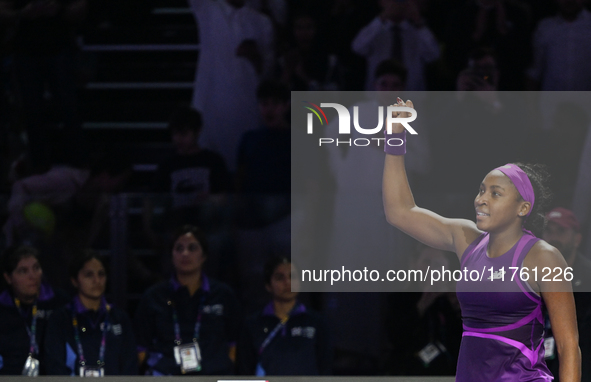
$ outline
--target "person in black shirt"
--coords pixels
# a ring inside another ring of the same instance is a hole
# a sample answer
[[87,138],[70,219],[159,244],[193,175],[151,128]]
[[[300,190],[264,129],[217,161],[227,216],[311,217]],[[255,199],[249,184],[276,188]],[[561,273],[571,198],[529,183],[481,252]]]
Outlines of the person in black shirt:
[[289,98],[290,94],[289,89],[283,83],[272,80],[268,80],[261,83],[257,90],[257,97],[259,109],[263,122],[263,127],[248,131],[241,137],[238,153],[238,191],[245,194],[289,194],[291,190],[291,181],[290,177],[291,165],[291,131],[290,124],[286,117],[290,108]]
[[297,284],[293,285],[291,274],[296,272],[287,257],[276,257],[270,259],[265,265],[264,271],[266,288],[272,295],[272,301],[259,313],[248,318],[242,331],[237,347],[237,372],[242,375],[330,375],[332,368],[332,350],[327,321],[318,313],[312,311],[298,300]]
[[[207,233],[220,237],[229,235],[226,229],[230,215],[226,201],[226,193],[230,191],[230,175],[223,157],[219,153],[199,147],[199,139],[202,129],[202,117],[200,111],[187,107],[181,107],[172,114],[168,126],[175,153],[161,162],[155,175],[152,191],[158,195],[145,198],[144,228],[147,238],[160,253],[166,253],[168,244],[167,239],[161,232],[169,232],[165,227],[176,227],[186,223],[205,228]],[[163,258],[160,276],[167,277],[171,271],[169,258]],[[153,216],[154,205],[168,205],[165,214],[159,219]],[[223,247],[215,250],[220,255],[219,260],[224,259],[229,250]],[[221,261],[209,266],[214,268],[226,270]]]
[[286,85],[276,80],[264,80],[257,89],[257,100],[263,124],[260,128],[248,131],[241,137],[238,154],[237,171],[236,225],[239,229],[236,233],[236,255],[240,301],[247,315],[257,311],[268,301],[261,284],[262,266],[267,258],[289,253],[290,243],[291,185],[291,127],[287,118],[290,106],[290,92]]
[[75,259],[70,268],[71,280],[78,292],[71,303],[54,313],[48,323],[45,349],[47,356],[47,373],[51,375],[93,376],[114,375],[137,375],[138,370],[134,336],[130,319],[124,311],[108,303],[104,296],[106,284],[106,274],[103,262],[99,256],[90,250],[83,255]]
[[158,193],[172,193],[174,207],[180,207],[194,205],[211,194],[220,194],[229,191],[229,175],[226,165],[221,155],[209,150],[200,148],[198,142],[202,127],[202,118],[199,112],[190,108],[180,108],[172,116],[169,123],[169,129],[171,133],[171,138],[175,148],[175,154],[164,161],[159,165],[155,178],[153,190]]
[[[48,319],[54,309],[59,308],[67,302],[67,298],[64,294],[54,290],[47,284],[43,282],[43,272],[39,263],[38,253],[35,248],[27,246],[17,246],[6,249],[2,258],[2,271],[4,280],[9,287],[0,294],[0,375],[21,375],[28,357],[39,360],[39,370],[42,375],[46,366],[43,349],[43,341]],[[35,371],[31,370],[27,375],[35,375]]]
[[146,375],[179,375],[184,374],[225,375],[234,374],[235,343],[237,339],[240,319],[238,312],[237,301],[231,289],[226,285],[208,277],[203,272],[203,267],[208,255],[208,247],[205,235],[199,228],[186,224],[174,234],[175,241],[172,247],[172,259],[174,273],[170,280],[156,284],[145,293],[136,311],[135,325],[138,343],[139,358],[146,370]]

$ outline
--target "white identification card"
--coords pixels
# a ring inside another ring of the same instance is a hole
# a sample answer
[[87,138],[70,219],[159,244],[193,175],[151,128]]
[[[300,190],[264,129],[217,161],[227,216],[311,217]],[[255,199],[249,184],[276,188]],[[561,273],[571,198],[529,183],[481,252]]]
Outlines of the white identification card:
[[545,359],[553,359],[555,356],[555,340],[553,337],[549,337],[544,339]]
[[39,361],[31,356],[29,356],[26,361],[22,371],[22,375],[33,377],[35,377],[39,375]]
[[82,366],[81,368],[80,366],[80,376],[83,377],[103,377],[104,375],[104,370],[101,366],[101,368],[95,368]]
[[184,374],[189,372],[200,371],[201,369],[201,356],[199,346],[195,341],[194,343],[181,345],[174,347],[174,351],[175,359],[177,363],[181,368],[181,372]]
[[429,344],[419,351],[418,355],[425,365],[428,366],[435,358],[441,354],[441,352],[439,348],[434,344],[433,343],[429,343]]

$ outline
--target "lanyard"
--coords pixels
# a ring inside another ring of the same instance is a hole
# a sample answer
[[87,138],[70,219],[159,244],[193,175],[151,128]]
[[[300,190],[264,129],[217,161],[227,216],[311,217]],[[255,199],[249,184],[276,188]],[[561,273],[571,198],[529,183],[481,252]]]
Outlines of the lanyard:
[[[36,342],[36,338],[37,316],[37,303],[36,301],[32,308],[32,323],[30,329],[25,321],[25,325],[28,334],[30,338],[29,356],[31,356],[38,353],[38,346]],[[23,313],[20,309],[21,304],[19,299],[15,298],[15,304],[20,314],[24,317]]]
[[[99,359],[97,363],[100,367],[104,366],[104,355],[106,347],[106,336],[109,324],[109,316],[110,306],[108,303],[106,306],[106,314],[102,332],[101,346],[99,352]],[[81,366],[85,366],[86,361],[84,357],[83,350],[79,335],[78,324],[77,316],[75,312],[74,306],[73,308],[72,324],[74,328],[74,335],[78,350],[79,362]]]
[[289,319],[292,313],[296,308],[298,305],[296,304],[290,311],[286,317],[282,319],[265,339],[259,349],[258,353],[259,357],[263,352],[264,350],[274,338],[281,329],[285,326]]
[[[205,293],[203,290],[198,309],[198,313],[194,329],[193,342],[197,342],[199,339],[200,329],[202,318],[203,309],[205,301]],[[175,335],[175,344],[179,346],[182,342],[180,331],[180,326],[177,312],[175,304],[172,300],[168,300],[168,305],[171,305],[172,309]]]

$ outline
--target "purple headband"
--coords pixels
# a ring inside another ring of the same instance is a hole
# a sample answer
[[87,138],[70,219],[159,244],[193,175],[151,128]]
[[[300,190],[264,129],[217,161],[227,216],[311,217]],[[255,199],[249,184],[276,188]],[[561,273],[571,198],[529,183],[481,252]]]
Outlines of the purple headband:
[[531,207],[530,210],[526,216],[529,216],[533,208],[535,200],[535,196],[532,184],[526,173],[518,166],[513,164],[506,164],[506,165],[498,167],[494,170],[498,170],[505,174],[513,183],[524,200],[531,203]]

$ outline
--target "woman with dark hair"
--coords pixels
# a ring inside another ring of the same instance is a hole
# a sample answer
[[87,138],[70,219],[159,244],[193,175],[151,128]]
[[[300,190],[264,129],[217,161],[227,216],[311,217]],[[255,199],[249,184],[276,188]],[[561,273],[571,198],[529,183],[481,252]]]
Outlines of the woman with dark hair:
[[241,334],[237,347],[237,372],[243,375],[330,375],[332,367],[332,349],[330,343],[328,324],[321,315],[309,309],[298,300],[298,290],[297,278],[292,279],[291,275],[296,271],[287,257],[276,257],[268,260],[264,268],[265,289],[271,294],[272,300],[261,312],[248,318]]
[[[544,361],[544,322],[542,312],[543,305],[547,306],[558,351],[560,366],[560,381],[565,382],[581,381],[581,360],[572,287],[568,278],[567,264],[559,251],[533,234],[541,235],[544,223],[544,208],[549,194],[543,184],[546,176],[539,166],[510,163],[490,171],[484,178],[474,201],[477,222],[461,219],[448,219],[416,206],[404,169],[405,128],[396,122],[390,135],[385,130],[386,142],[394,138],[403,141],[403,146],[384,145],[386,154],[383,182],[384,208],[388,222],[426,245],[443,250],[455,252],[460,260],[462,270],[477,271],[493,269],[490,276],[480,281],[460,280],[457,284],[457,294],[461,307],[464,327],[456,374],[456,381],[547,381],[553,378]],[[395,107],[414,107],[411,101],[403,102],[399,97]],[[394,113],[394,117],[408,117],[410,113],[403,110]],[[543,278],[545,268],[554,271],[550,278]]]
[[137,309],[135,326],[137,337],[139,360],[148,375],[179,375],[183,374],[226,375],[233,374],[234,366],[235,343],[240,319],[237,309],[237,301],[231,289],[226,285],[210,278],[202,271],[208,255],[208,247],[206,237],[198,227],[186,225],[174,232],[172,250],[173,274],[171,278],[152,287],[144,294]]
[[104,296],[106,285],[106,272],[102,258],[93,251],[88,251],[73,261],[70,267],[70,280],[77,290],[77,294],[68,306],[54,312],[48,324],[45,348],[48,363],[46,372],[53,375],[93,376],[116,375],[137,375],[138,371],[135,349],[135,340],[130,319],[124,311],[108,303]]
[[62,293],[53,290],[47,283],[43,282],[43,272],[39,262],[39,254],[35,248],[27,246],[16,246],[8,248],[3,254],[1,267],[3,278],[7,285],[7,289],[0,294],[0,375],[24,375],[35,376],[44,373],[46,364],[44,357],[43,341],[48,319],[53,310],[59,308],[67,303],[67,297]]

